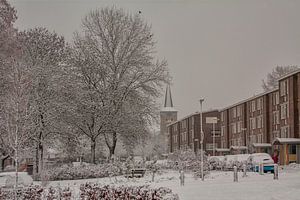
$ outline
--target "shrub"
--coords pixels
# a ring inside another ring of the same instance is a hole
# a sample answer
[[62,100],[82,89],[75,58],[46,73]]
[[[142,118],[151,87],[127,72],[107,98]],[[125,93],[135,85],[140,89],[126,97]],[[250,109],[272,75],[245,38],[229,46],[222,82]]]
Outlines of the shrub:
[[43,177],[47,177],[47,180],[51,181],[60,180],[71,180],[82,179],[97,178],[101,178],[106,177],[115,176],[123,174],[123,171],[120,164],[118,163],[106,163],[108,164],[94,165],[86,165],[76,166],[65,165],[46,170],[44,171],[43,176]]
[[[86,183],[80,186],[80,199],[85,200],[105,199],[114,200],[120,200],[118,199],[126,200],[179,200],[178,195],[172,193],[172,191],[168,188],[162,187],[154,189],[146,185],[140,186],[121,186],[117,187],[113,186],[101,186],[97,184]],[[75,194],[72,194],[69,188],[64,188],[56,187],[58,188],[51,187],[47,188],[40,186],[32,186],[24,188],[18,190],[18,199],[25,200],[40,200],[44,199],[51,200],[58,200],[56,199],[65,200],[70,200],[75,198]],[[14,199],[14,194],[13,190],[4,190],[6,191],[0,189],[0,200],[10,200]]]

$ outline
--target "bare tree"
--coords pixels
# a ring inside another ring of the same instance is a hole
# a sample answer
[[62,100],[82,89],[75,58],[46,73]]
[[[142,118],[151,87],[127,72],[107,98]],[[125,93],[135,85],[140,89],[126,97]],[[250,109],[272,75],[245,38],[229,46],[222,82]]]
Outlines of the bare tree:
[[44,148],[44,144],[49,142],[49,140],[53,138],[53,134],[59,132],[59,128],[56,125],[61,123],[57,123],[58,111],[57,101],[58,91],[57,83],[60,75],[60,63],[65,59],[65,45],[64,38],[53,32],[53,34],[44,28],[36,28],[28,30],[19,33],[19,40],[22,47],[22,57],[27,66],[30,66],[30,72],[32,75],[32,88],[30,88],[31,99],[31,106],[34,108],[32,116],[35,123],[35,127],[34,132],[31,138],[35,147],[35,159],[34,172],[38,173],[43,168]]
[[30,105],[30,97],[29,88],[31,87],[32,83],[31,75],[28,67],[18,60],[15,60],[9,63],[10,66],[9,71],[6,71],[6,77],[5,81],[8,82],[9,90],[1,99],[3,104],[0,114],[0,135],[1,141],[5,141],[2,146],[5,150],[15,161],[16,176],[16,180],[15,187],[19,186],[18,185],[18,174],[19,154],[26,146],[31,136],[32,121],[31,120],[32,107]]
[[[83,109],[78,113],[85,114],[80,116],[80,122],[75,125],[87,136],[91,139],[91,153],[94,155],[95,145],[95,139],[103,133],[111,155],[113,155],[117,138],[117,134],[116,130],[112,129],[112,124],[116,124],[117,118],[122,115],[120,112],[130,96],[136,95],[146,97],[150,99],[156,98],[160,95],[162,83],[167,82],[168,76],[167,77],[166,61],[159,61],[155,59],[155,43],[151,31],[151,27],[144,22],[139,14],[133,15],[127,13],[120,9],[114,7],[91,11],[84,19],[82,25],[83,29],[81,34],[76,34],[70,61],[71,61],[72,74],[76,76],[77,89],[81,93],[78,95],[86,101],[77,100],[81,105]],[[92,156],[92,162],[95,162],[94,156]]]
[[278,88],[278,79],[287,74],[294,71],[298,70],[300,68],[297,66],[276,66],[278,67],[274,68],[272,72],[268,74],[266,80],[263,80],[262,82],[262,86],[264,90],[265,91],[269,91],[273,89]]
[[0,0],[0,61],[2,59],[1,58],[11,56],[16,49],[17,44],[15,38],[17,32],[13,25],[17,18],[16,14],[16,10],[5,0]]

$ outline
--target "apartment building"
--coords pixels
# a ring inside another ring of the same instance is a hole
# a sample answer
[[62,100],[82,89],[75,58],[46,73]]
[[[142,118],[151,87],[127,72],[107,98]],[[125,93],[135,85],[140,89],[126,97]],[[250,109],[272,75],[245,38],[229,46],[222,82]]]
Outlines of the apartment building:
[[[182,119],[168,125],[169,139],[170,145],[170,153],[180,150],[192,149],[196,152],[198,152],[200,148],[201,132],[200,113],[195,113]],[[212,151],[220,146],[220,124],[219,120],[216,120],[216,124],[211,123],[209,119],[215,119],[220,119],[220,114],[218,110],[213,110],[211,111],[203,112],[203,116],[202,121],[204,136],[203,145],[204,149],[207,154],[213,155],[214,151]]]
[[[216,149],[217,155],[244,153],[266,152],[272,154],[275,149],[279,151],[280,164],[287,164],[293,162],[300,163],[300,129],[299,122],[300,118],[299,114],[300,102],[300,69],[283,77],[278,80],[278,88],[252,97],[244,100],[220,110],[216,110],[203,113],[203,130],[205,135],[204,144],[204,148],[207,153],[212,155],[212,149]],[[200,146],[200,114],[196,113],[170,124],[167,127],[168,131],[170,152],[182,149],[192,148],[196,153]],[[212,125],[205,122],[208,117],[215,117],[219,119],[216,125],[216,138],[215,147],[213,143]]]
[[[279,81],[279,85],[278,88],[255,96],[223,109],[220,111],[221,119],[221,147],[224,149],[229,149],[231,153],[242,153],[247,152],[251,153],[258,152],[264,152],[271,153],[275,149],[279,150],[280,154],[280,164],[287,164],[291,162],[300,162],[300,149],[299,128],[300,86],[300,70],[282,77]],[[236,149],[240,151],[232,151]]]

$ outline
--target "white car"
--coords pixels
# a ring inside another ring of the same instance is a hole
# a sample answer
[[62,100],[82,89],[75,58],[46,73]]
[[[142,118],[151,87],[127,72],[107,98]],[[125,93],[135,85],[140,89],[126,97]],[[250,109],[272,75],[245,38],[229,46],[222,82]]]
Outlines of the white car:
[[252,153],[248,159],[248,163],[250,163],[254,165],[259,165],[260,163],[267,164],[274,164],[274,162],[272,158],[269,154],[265,153],[254,153],[253,155]]
[[242,169],[243,164],[247,162],[250,156],[250,154],[239,154],[235,155],[226,155],[224,160],[225,162],[225,168],[229,169],[233,169],[233,167],[234,165],[238,167],[240,169]]
[[247,161],[250,166],[251,166],[252,170],[257,171],[259,171],[259,164],[263,164],[264,173],[265,172],[269,172],[274,173],[274,162],[272,158],[269,154],[265,153],[253,153],[255,154],[251,154]]

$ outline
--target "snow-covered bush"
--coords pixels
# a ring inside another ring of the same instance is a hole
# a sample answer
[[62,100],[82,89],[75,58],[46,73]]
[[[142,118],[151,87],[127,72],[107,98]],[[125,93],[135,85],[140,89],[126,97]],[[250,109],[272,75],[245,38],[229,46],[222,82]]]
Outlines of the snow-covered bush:
[[[182,150],[174,152],[173,154],[169,155],[168,160],[168,165],[169,169],[178,170],[182,170],[193,171],[197,177],[198,175],[199,177],[201,170],[201,159],[200,152],[197,156],[194,151],[190,149],[183,151]],[[209,170],[209,165],[206,154],[205,156],[204,154],[204,161],[203,159],[204,167],[204,175],[208,174]]]
[[44,176],[48,178],[47,179],[51,181],[58,180],[69,180],[82,179],[95,178],[110,177],[119,175],[123,174],[123,170],[120,163],[105,163],[107,164],[93,165],[87,165],[75,166],[65,165],[58,167],[57,167],[44,171]]
[[[109,185],[103,186],[97,184],[87,183],[80,186],[80,199],[85,200],[101,199],[118,200],[122,199],[123,200],[179,200],[178,195],[172,193],[171,189],[163,187],[157,188],[151,188],[147,185],[141,186],[107,186]],[[48,188],[37,185],[36,186],[32,186],[24,188],[18,190],[18,195],[17,199],[28,200],[40,200],[44,199],[51,200],[68,200],[75,199],[77,195],[71,192],[70,188],[50,187]],[[14,199],[14,190],[4,190],[0,188],[0,200],[10,200]]]
[[117,186],[119,187],[106,185],[107,186],[101,186],[97,184],[96,184],[87,183],[80,186],[80,195],[81,199],[85,200],[88,199],[106,199],[115,200],[119,199],[130,200],[132,199],[137,200],[179,200],[179,199],[178,195],[172,193],[172,190],[168,188],[162,187],[155,189],[151,188],[147,185],[141,186]]
[[[51,200],[58,200],[56,199],[65,200],[71,200],[72,198],[72,194],[69,188],[63,188],[65,189],[51,187],[47,188],[37,185],[31,185],[31,186],[24,188],[20,188],[17,192],[17,199],[28,200],[40,200],[44,199]],[[13,189],[7,190],[1,190],[0,188],[0,199],[3,200],[10,200],[15,199],[15,194]]]

